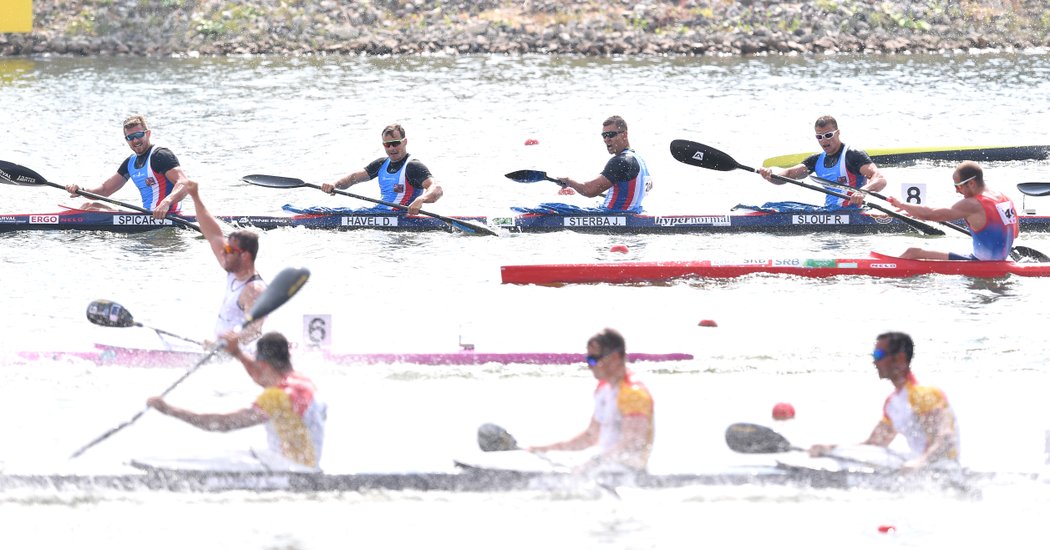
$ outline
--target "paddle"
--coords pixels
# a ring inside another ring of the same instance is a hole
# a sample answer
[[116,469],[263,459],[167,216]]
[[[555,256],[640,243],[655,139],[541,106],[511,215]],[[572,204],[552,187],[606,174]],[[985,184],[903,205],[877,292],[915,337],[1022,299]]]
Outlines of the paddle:
[[[320,185],[309,183],[297,178],[266,175],[248,175],[241,178],[245,182],[255,185],[271,188],[282,188],[286,189],[302,187],[311,187],[317,189],[321,189]],[[465,233],[498,236],[496,232],[484,226],[463,220],[459,220],[421,210],[418,213],[438,219]],[[333,192],[361,200],[402,210],[409,210],[406,206],[363,196],[338,189]]]
[[[300,290],[302,286],[309,279],[310,273],[306,268],[286,268],[277,275],[261,295],[256,300],[250,312],[246,314],[245,320],[238,330],[242,330],[255,321],[264,317],[285,303]],[[129,420],[109,430],[82,447],[71,455],[71,459],[79,456],[92,447],[135,422],[149,410],[148,405]],[[216,345],[200,360],[159,395],[165,396],[198,369],[221,349],[222,345]]]
[[[677,160],[683,163],[719,171],[728,171],[739,169],[758,173],[754,168],[740,164],[727,154],[706,145],[686,140],[677,139],[672,141],[670,147],[672,156]],[[886,214],[899,219],[923,233],[929,235],[945,235],[943,231],[922,222],[877,205],[871,203],[869,206]],[[781,176],[773,175],[776,180],[793,184],[843,199],[849,199],[847,195],[828,190],[822,187],[809,184]]]
[[520,170],[504,174],[507,178],[520,183],[533,183],[543,181],[548,181],[556,183],[563,187],[567,186],[560,181],[547,175],[547,173],[543,171],[533,170]]
[[735,423],[727,427],[725,434],[726,442],[730,449],[738,453],[755,454],[779,453],[790,451],[806,451],[800,447],[792,446],[784,436],[768,427],[747,423]]
[[1050,195],[1050,182],[1027,182],[1023,183],[1018,183],[1017,188],[1022,194],[1033,196],[1045,196]]
[[[44,185],[66,190],[64,186],[47,180],[36,172],[23,166],[9,162],[0,160],[0,180],[10,184],[31,186]],[[87,191],[79,190],[78,194],[91,199],[105,202],[116,205],[145,214],[152,215],[152,211],[142,207],[119,201]],[[188,220],[172,214],[168,214],[164,217],[175,223],[201,232],[199,226]]]
[[101,326],[110,327],[138,327],[149,328],[157,333],[176,338],[188,342],[201,345],[201,342],[152,327],[148,327],[134,320],[130,312],[121,305],[107,300],[97,300],[90,303],[87,309],[86,316],[91,323]]
[[[479,426],[477,437],[480,449],[485,452],[495,452],[524,450],[540,458],[558,470],[569,470],[566,466],[551,459],[542,453],[527,450],[520,447],[514,437],[506,430],[500,426],[489,423]],[[619,495],[615,488],[610,485],[588,478],[601,488],[619,499]]]
[[[808,451],[799,447],[791,445],[784,436],[770,428],[761,425],[748,423],[734,423],[727,427],[725,434],[726,442],[730,449],[738,453],[751,454],[761,454],[780,453],[790,451]],[[884,465],[851,458],[827,454],[831,458],[860,464],[876,468],[886,468]]]
[[[1042,263],[1050,262],[1050,257],[1037,250],[1024,246],[1014,246],[1011,250],[1011,259],[1018,261],[1024,259]],[[936,221],[939,223],[969,236],[973,234],[968,228],[952,222],[946,221]],[[842,184],[816,176],[810,176],[811,179],[823,185],[838,187],[849,187]],[[883,200],[889,199],[885,196],[873,191],[858,190],[863,193]],[[1027,184],[1018,184],[1018,188]]]
[[[548,181],[556,183],[565,190],[568,186],[557,179],[548,176],[546,172],[535,170],[519,170],[505,174],[505,177],[520,183],[533,183],[543,181]],[[606,193],[600,193],[596,196],[605,197]],[[573,191],[571,188],[569,191]]]

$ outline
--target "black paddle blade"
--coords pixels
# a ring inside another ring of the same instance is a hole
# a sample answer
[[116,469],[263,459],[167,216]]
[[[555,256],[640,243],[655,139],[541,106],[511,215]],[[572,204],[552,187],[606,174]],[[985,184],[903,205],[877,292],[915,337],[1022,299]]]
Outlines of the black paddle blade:
[[537,170],[520,170],[504,174],[507,178],[520,183],[531,183],[545,181],[549,179],[546,172]]
[[1016,262],[1037,263],[1046,263],[1050,262],[1050,257],[1043,253],[1030,247],[1022,246],[1014,246],[1011,251],[1010,257]]
[[47,180],[34,171],[23,166],[6,161],[0,160],[0,180],[11,184],[32,186],[33,185],[47,185]]
[[298,292],[310,277],[310,271],[305,268],[284,268],[273,280],[255,302],[251,310],[246,316],[244,326],[267,315],[285,303]]
[[91,323],[102,326],[111,327],[131,327],[136,325],[131,313],[119,304],[106,300],[97,300],[90,303],[86,312],[86,316]]
[[680,162],[691,165],[719,171],[730,171],[736,169],[743,169],[754,172],[754,170],[738,163],[729,155],[710,146],[686,140],[676,139],[671,142],[670,149],[672,156]]
[[792,449],[792,445],[782,435],[767,427],[755,424],[743,423],[737,423],[729,426],[725,433],[726,442],[730,449],[736,452],[752,454],[761,453],[772,453],[785,452]]
[[486,452],[501,451],[508,451],[520,449],[514,437],[502,427],[490,423],[486,423],[479,427],[477,437],[479,446],[481,450]]
[[302,179],[269,175],[253,174],[242,177],[241,180],[247,183],[264,187],[275,188],[292,188],[303,187],[307,185]]
[[1027,182],[1023,183],[1018,183],[1017,188],[1022,194],[1033,196],[1045,196],[1050,195],[1050,182]]

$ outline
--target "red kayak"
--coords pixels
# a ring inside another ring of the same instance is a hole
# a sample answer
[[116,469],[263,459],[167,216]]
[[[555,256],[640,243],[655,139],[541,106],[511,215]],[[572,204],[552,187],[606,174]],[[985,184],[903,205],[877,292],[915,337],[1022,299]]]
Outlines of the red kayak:
[[1017,263],[1010,261],[909,260],[872,252],[869,257],[850,259],[799,259],[795,258],[725,261],[714,260],[663,262],[626,262],[501,266],[502,282],[512,284],[613,283],[664,281],[681,278],[730,278],[759,273],[782,274],[819,278],[838,276],[907,277],[930,274],[959,275],[982,278],[995,278],[1009,275],[1030,276],[1050,276],[1050,263]]

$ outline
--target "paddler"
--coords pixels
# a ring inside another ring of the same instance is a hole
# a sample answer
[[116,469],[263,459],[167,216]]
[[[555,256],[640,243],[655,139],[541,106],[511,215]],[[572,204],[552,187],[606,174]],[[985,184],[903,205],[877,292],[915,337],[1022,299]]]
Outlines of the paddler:
[[955,190],[964,197],[949,208],[935,208],[901,201],[893,196],[887,200],[899,210],[920,219],[930,221],[947,221],[965,219],[972,235],[973,251],[967,255],[916,248],[909,248],[900,257],[910,259],[968,260],[999,261],[1007,259],[1012,251],[1013,243],[1019,232],[1017,211],[1012,201],[1003,194],[986,187],[981,166],[973,161],[964,161],[957,166],[952,176]]
[[613,155],[596,178],[586,182],[580,182],[568,177],[557,178],[563,188],[570,188],[587,197],[595,197],[605,192],[605,199],[601,207],[609,211],[640,213],[643,209],[643,200],[654,184],[644,159],[630,146],[627,124],[622,117],[614,115],[606,119],[602,124],[601,136],[608,152]]
[[274,457],[288,461],[292,467],[318,468],[321,456],[326,416],[326,405],[318,399],[316,387],[310,379],[295,370],[291,363],[288,341],[281,333],[271,332],[262,336],[256,343],[256,353],[254,359],[242,351],[234,334],[229,334],[224,338],[227,351],[240,361],[251,378],[265,389],[250,406],[228,413],[197,413],[168,404],[163,397],[150,397],[146,404],[164,414],[177,418],[204,430],[224,432],[266,423],[269,455],[263,459],[269,466],[274,464]]
[[382,145],[386,155],[371,162],[363,169],[345,176],[332,183],[322,183],[321,190],[326,193],[333,194],[335,189],[345,189],[355,184],[378,178],[382,201],[404,205],[410,215],[417,215],[424,203],[434,203],[443,196],[443,188],[437,184],[428,168],[418,159],[411,158],[407,151],[407,135],[405,129],[399,124],[390,124],[381,131]]
[[[958,426],[956,416],[943,391],[933,386],[920,385],[913,374],[910,365],[915,347],[910,336],[900,332],[889,332],[878,335],[872,355],[879,378],[888,380],[894,385],[894,392],[884,402],[882,418],[862,444],[888,447],[898,434],[903,435],[911,450],[911,457],[902,465],[902,469],[912,470],[931,466],[948,469],[958,467],[959,453]],[[822,456],[831,452],[835,445],[813,445],[809,451],[812,456]]]
[[[133,181],[141,194],[143,208],[151,210],[154,218],[163,219],[170,213],[177,215],[180,211],[181,201],[186,195],[185,183],[188,179],[174,153],[167,148],[154,146],[151,142],[151,133],[144,116],[136,114],[128,117],[122,123],[124,139],[134,153],[119,165],[116,172],[97,187],[83,190],[99,195],[108,197],[122,188],[129,179]],[[89,202],[80,207],[85,210],[113,210],[99,202]],[[80,186],[71,183],[64,188],[73,196],[79,196]]]
[[587,344],[586,362],[598,384],[594,394],[594,412],[587,428],[575,437],[557,443],[528,447],[529,452],[543,452],[557,450],[575,451],[597,446],[599,453],[580,469],[585,471],[624,470],[636,472],[645,471],[652,447],[654,432],[654,402],[649,390],[628,371],[626,364],[625,340],[619,332],[608,328],[590,338]]
[[[815,123],[816,138],[823,152],[808,156],[801,164],[785,169],[778,169],[763,167],[756,170],[764,179],[775,184],[785,183],[773,178],[773,174],[795,180],[810,174],[862,191],[878,192],[885,188],[887,181],[870,157],[865,151],[848,147],[841,140],[841,136],[836,119],[828,114],[818,118]],[[852,208],[858,207],[864,202],[864,192],[849,192],[849,201],[829,194],[826,198],[825,208],[831,209]],[[842,193],[841,188],[827,187],[829,191]]]
[[[215,337],[221,337],[243,325],[246,313],[250,311],[256,299],[266,289],[266,284],[256,270],[255,263],[259,247],[258,236],[254,232],[243,230],[234,231],[225,237],[217,220],[209,211],[201,199],[197,182],[187,179],[185,187],[194,204],[199,226],[220,265],[227,273],[224,296],[214,330]],[[264,319],[259,319],[240,331],[239,338],[242,343],[249,342],[260,335]]]

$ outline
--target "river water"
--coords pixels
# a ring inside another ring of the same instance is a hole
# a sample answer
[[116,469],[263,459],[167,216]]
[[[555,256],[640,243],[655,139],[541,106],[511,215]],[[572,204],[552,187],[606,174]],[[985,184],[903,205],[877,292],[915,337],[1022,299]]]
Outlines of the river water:
[[[407,127],[410,151],[429,166],[447,195],[427,210],[448,215],[505,215],[511,206],[587,199],[559,196],[551,183],[517,184],[501,175],[525,167],[590,180],[608,158],[599,135],[602,119],[616,113],[628,120],[632,145],[646,158],[657,183],[646,208],[656,214],[721,214],[735,205],[789,199],[819,204],[824,197],[794,186],[773,186],[744,171],[712,172],[678,163],[667,152],[672,138],[711,144],[751,167],[774,155],[815,150],[811,123],[823,113],[837,116],[845,143],[860,147],[1045,144],[1050,118],[1050,57],[1035,52],[920,57],[579,59],[566,57],[113,59],[0,59],[0,100],[4,114],[0,158],[28,166],[54,182],[94,184],[108,177],[127,153],[119,123],[130,112],[147,114],[157,143],[172,147],[216,214],[279,214],[283,205],[367,206],[310,189],[276,190],[247,186],[238,177],[257,172],[328,182],[380,156],[379,131],[393,121]],[[268,277],[289,266],[308,266],[313,278],[266,323],[300,341],[304,315],[332,315],[333,350],[360,352],[450,352],[469,342],[479,351],[581,352],[589,336],[607,325],[623,331],[630,352],[692,352],[692,362],[635,364],[657,399],[657,435],[651,470],[671,473],[739,459],[725,448],[721,432],[733,421],[767,422],[774,402],[792,402],[799,417],[781,428],[798,443],[863,440],[876,421],[890,385],[877,379],[869,355],[876,334],[899,329],[915,336],[917,377],[945,388],[963,426],[964,465],[986,472],[1040,472],[1044,463],[1046,363],[1046,280],[976,280],[960,277],[810,280],[769,276],[651,285],[504,286],[498,266],[519,263],[767,257],[840,257],[919,246],[966,250],[963,236],[784,236],[754,235],[605,236],[568,233],[490,237],[287,229],[263,233],[258,267]],[[1039,511],[1050,499],[1042,482],[1017,482],[974,496],[745,486],[623,492],[621,501],[587,492],[460,494],[404,492],[191,494],[27,491],[0,494],[0,540],[4,547],[294,548],[407,547],[438,543],[466,547],[658,548],[708,546],[927,547],[986,542],[1032,548],[1048,535]],[[475,452],[474,431],[481,422],[499,422],[528,444],[568,437],[587,425],[593,381],[583,367],[536,366],[424,367],[405,364],[334,366],[300,352],[296,366],[317,380],[331,406],[323,467],[330,472],[450,471],[452,458]],[[205,244],[191,232],[169,230],[139,235],[46,232],[0,233],[3,352],[87,349],[94,342],[155,346],[159,340],[148,328],[100,328],[83,320],[86,303],[103,298],[120,302],[143,324],[193,338],[208,337],[225,279]],[[96,366],[68,358],[25,361],[4,352],[0,405],[0,462],[6,472],[119,472],[132,457],[221,455],[261,443],[261,431],[209,435],[154,413],[71,462],[70,452],[133,414],[178,376],[178,370]],[[236,365],[224,361],[203,368],[171,394],[172,402],[192,408],[230,411],[249,402],[256,391]],[[885,168],[894,195],[903,183],[927,183],[933,204],[953,201],[950,163]],[[50,212],[76,202],[57,189],[1,186],[5,213]],[[1021,199],[1012,184],[1048,179],[1047,162],[1010,162],[986,166],[988,184]],[[1050,235],[1028,234],[1019,243],[1050,252]],[[608,251],[613,244],[628,245],[627,255]],[[137,202],[130,187],[115,198]],[[367,183],[352,191],[376,196]]]

